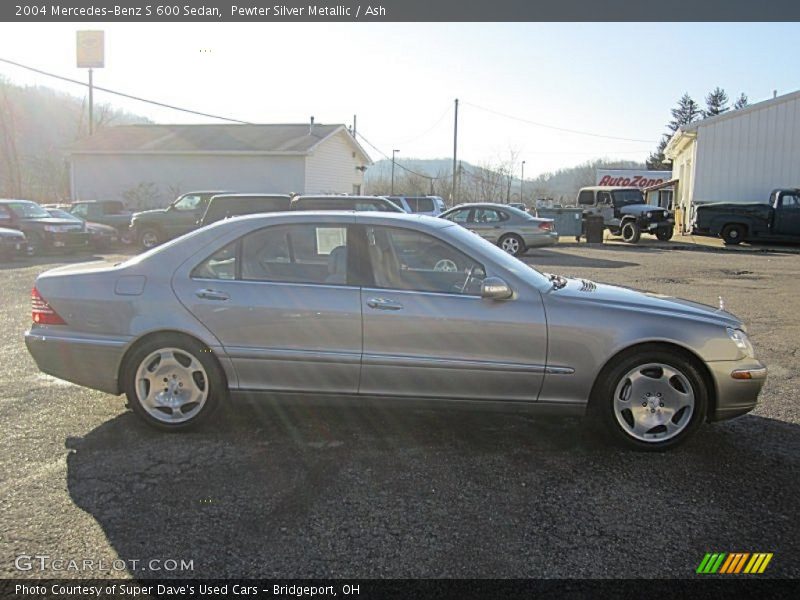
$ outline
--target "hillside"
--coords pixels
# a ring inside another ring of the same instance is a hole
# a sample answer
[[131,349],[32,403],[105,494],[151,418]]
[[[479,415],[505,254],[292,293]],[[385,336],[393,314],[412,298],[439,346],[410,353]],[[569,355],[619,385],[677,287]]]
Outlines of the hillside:
[[[15,85],[0,77],[0,197],[13,197],[52,202],[69,197],[69,177],[63,149],[88,134],[88,108],[86,100],[45,87],[26,87]],[[107,104],[95,104],[94,111],[95,129],[118,124],[141,123],[149,122],[146,118],[113,109]]]

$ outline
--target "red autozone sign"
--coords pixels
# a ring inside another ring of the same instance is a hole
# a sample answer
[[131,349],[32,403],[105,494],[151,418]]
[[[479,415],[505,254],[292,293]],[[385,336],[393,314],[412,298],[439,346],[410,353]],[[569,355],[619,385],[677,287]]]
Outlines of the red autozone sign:
[[620,186],[645,188],[664,183],[670,180],[672,175],[671,171],[630,170],[626,169],[614,170],[601,170],[597,169],[596,184],[602,186]]

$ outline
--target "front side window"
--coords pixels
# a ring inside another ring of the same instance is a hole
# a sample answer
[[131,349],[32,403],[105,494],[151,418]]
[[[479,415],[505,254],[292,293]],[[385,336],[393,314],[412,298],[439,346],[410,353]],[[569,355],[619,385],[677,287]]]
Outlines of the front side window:
[[597,200],[598,204],[611,204],[611,197],[609,193],[604,191],[600,192],[598,192],[597,196]]
[[470,209],[463,209],[452,213],[446,217],[449,220],[456,223],[463,224],[467,222],[470,213]]
[[72,214],[81,218],[86,219],[88,212],[88,204],[79,204],[72,209],[71,214]]
[[578,203],[581,205],[594,205],[594,193],[590,190],[584,190],[579,192]]
[[475,209],[473,214],[472,221],[479,224],[486,223],[497,223],[501,221],[501,218],[499,212],[493,209]]
[[334,225],[300,224],[269,227],[249,234],[243,238],[241,254],[241,279],[264,281],[321,284],[345,284],[347,280],[347,227]]
[[172,206],[174,209],[180,211],[192,211],[198,208],[201,202],[201,197],[198,195],[188,195],[184,196]]
[[412,230],[388,227],[367,227],[367,248],[376,286],[380,288],[471,295],[479,295],[482,281],[485,277],[485,270],[482,265],[446,243],[430,235]]

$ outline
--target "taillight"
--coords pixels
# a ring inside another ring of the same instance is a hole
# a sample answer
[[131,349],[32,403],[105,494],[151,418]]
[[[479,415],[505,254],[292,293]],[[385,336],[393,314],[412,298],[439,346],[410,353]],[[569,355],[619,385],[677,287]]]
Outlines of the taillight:
[[48,325],[65,325],[66,323],[52,308],[41,295],[35,286],[31,291],[32,319],[34,323]]
[[539,224],[539,228],[546,231],[552,231],[553,229],[553,222],[551,221],[544,221]]

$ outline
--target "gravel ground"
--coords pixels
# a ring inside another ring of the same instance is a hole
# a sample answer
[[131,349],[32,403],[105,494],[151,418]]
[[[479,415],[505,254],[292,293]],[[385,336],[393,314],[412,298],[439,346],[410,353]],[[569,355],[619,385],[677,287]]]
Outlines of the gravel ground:
[[[564,246],[532,252],[525,259],[550,271],[636,287],[716,305],[721,294],[729,310],[746,320],[758,355],[771,370],[757,410],[738,420],[703,427],[695,438],[677,451],[660,455],[641,454],[608,447],[588,436],[578,420],[438,410],[279,408],[264,402],[232,401],[201,431],[180,435],[159,434],[140,424],[120,398],[81,388],[38,373],[23,345],[22,333],[29,323],[29,291],[36,274],[60,262],[55,257],[0,265],[4,285],[0,291],[0,430],[0,577],[29,576],[360,577],[690,577],[706,551],[775,552],[766,576],[800,576],[800,528],[794,513],[800,493],[800,418],[798,377],[800,256],[779,253],[669,250],[645,246]],[[62,559],[192,560],[192,571],[16,572],[13,559],[20,554],[43,554]]]

